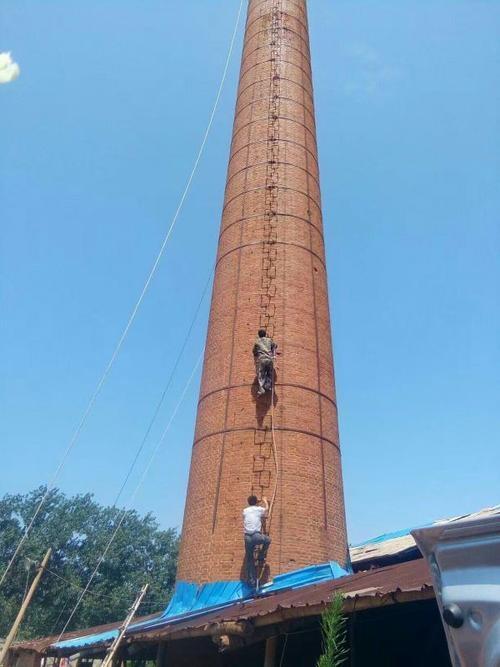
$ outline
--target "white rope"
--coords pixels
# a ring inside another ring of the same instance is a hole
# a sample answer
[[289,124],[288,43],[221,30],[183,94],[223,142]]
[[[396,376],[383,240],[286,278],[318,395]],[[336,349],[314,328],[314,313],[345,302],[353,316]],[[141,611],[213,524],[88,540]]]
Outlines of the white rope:
[[113,508],[117,505],[139,458],[144,448],[165,400],[178,367],[185,351],[199,314],[214,273],[215,264],[211,270],[206,282],[204,288],[183,343],[162,393],[153,413],[140,444],[128,469],[121,486],[113,502]]
[[38,516],[59,476],[85,425],[104,384],[116,360],[124,342],[134,321],[151,282],[155,274],[186,198],[200,161],[210,132],[226,78],[236,38],[244,0],[240,0],[240,4],[222,76],[216,97],[202,141],[191,172],[170,225],[163,240],[162,244],[140,294],[134,306],[124,329],[113,351],[110,359],[90,399],[79,423],[65,450],[62,458],[52,477],[47,485],[46,490],[27,526],[9,562],[0,579],[0,586],[2,585],[30,532]]
[[180,398],[174,409],[165,429],[159,439],[137,484],[127,505],[122,511],[119,518],[112,535],[100,557],[85,587],[79,597],[71,613],[58,637],[57,642],[59,642],[89,589],[102,563],[118,533],[130,507],[135,499],[144,482],[158,452],[184,399],[188,389],[200,365],[203,355],[202,351],[184,388]]
[[275,369],[276,357],[275,355],[273,365],[272,391],[271,398],[271,423],[272,445],[272,449],[275,468],[275,474],[276,476],[273,494],[270,504],[268,520],[268,533],[270,530],[273,510],[278,488],[280,473],[275,437],[274,414],[275,384]]

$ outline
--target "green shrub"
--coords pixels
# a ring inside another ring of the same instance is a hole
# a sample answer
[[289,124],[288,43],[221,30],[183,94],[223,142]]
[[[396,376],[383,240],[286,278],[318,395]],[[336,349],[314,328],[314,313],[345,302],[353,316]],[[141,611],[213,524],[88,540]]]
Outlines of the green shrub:
[[348,653],[346,633],[346,617],[342,614],[343,598],[339,593],[334,598],[323,614],[321,622],[323,641],[323,653],[318,660],[317,667],[338,667],[346,662]]

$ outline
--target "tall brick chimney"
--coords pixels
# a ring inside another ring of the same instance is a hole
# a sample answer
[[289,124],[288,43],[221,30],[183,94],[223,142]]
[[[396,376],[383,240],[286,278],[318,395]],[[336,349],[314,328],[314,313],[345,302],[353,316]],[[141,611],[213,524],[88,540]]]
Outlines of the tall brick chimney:
[[[267,559],[271,576],[331,559],[345,565],[347,544],[330,326],[306,3],[302,0],[249,0],[248,12],[207,339],[178,568],[178,580],[200,582],[240,579],[244,560],[242,510],[250,493],[275,499],[269,529],[272,542]],[[258,328],[264,327],[279,345],[273,406],[269,394],[257,398],[252,348]]]

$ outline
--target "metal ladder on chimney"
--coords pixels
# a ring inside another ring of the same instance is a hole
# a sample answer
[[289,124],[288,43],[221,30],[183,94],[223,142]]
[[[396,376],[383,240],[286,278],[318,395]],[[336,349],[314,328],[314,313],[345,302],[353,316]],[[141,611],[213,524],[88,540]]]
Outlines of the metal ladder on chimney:
[[[270,77],[267,137],[267,155],[265,189],[265,205],[263,230],[259,328],[265,329],[272,339],[275,333],[276,295],[277,226],[279,171],[279,125],[281,88],[280,75],[282,24],[281,0],[273,0],[270,30]],[[260,498],[267,493],[271,486],[272,461],[276,454],[274,450],[273,407],[271,404],[271,413],[264,417],[261,428],[255,429],[254,440],[255,451],[253,459],[253,469],[252,492]],[[268,523],[269,528],[272,511],[271,507]],[[274,388],[271,403],[274,402]]]

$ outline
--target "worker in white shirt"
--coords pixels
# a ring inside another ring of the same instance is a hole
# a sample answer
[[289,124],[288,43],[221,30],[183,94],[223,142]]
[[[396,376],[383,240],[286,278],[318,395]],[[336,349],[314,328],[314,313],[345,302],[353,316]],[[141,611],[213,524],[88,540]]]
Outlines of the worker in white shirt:
[[261,565],[266,561],[267,552],[271,542],[270,538],[262,532],[262,520],[267,518],[269,510],[269,503],[265,497],[262,498],[262,505],[258,505],[258,498],[254,495],[248,496],[248,505],[243,511],[244,536],[246,561],[247,581],[250,586],[255,588],[257,584],[257,579],[254,555],[254,551],[256,546],[262,545],[258,559]]

